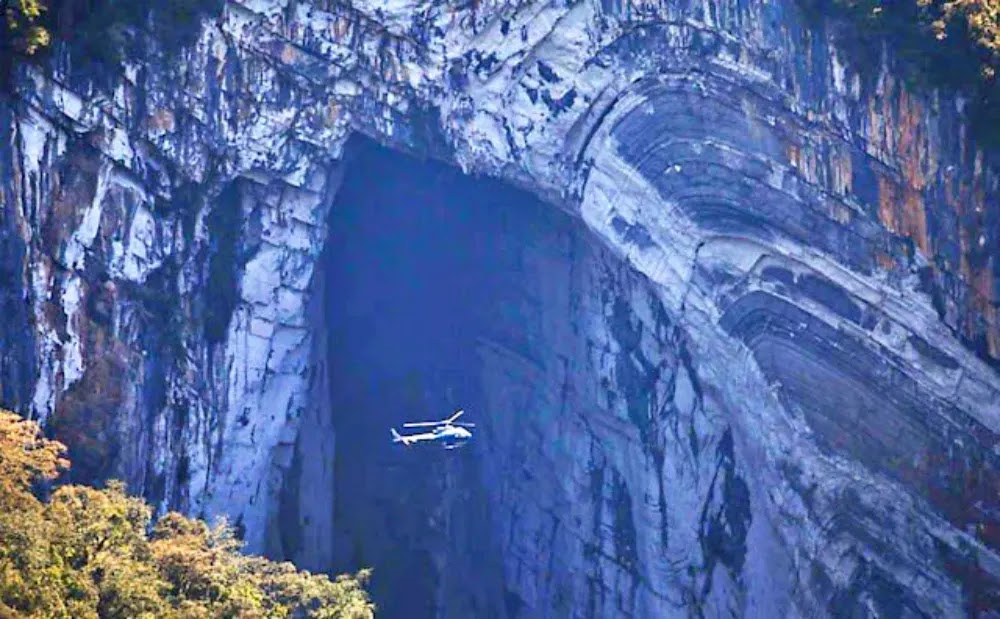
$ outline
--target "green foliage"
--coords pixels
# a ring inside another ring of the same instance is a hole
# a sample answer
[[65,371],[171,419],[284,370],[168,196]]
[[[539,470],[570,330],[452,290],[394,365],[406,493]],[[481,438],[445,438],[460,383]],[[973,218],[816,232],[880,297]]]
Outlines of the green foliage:
[[49,44],[49,33],[43,25],[43,15],[48,8],[39,0],[0,0],[0,8],[3,18],[0,28],[0,53],[14,53],[26,55],[32,55]]
[[851,27],[843,32],[852,44],[850,50],[862,66],[874,67],[880,57],[880,47],[884,39],[888,42],[910,80],[920,86],[942,86],[958,90],[970,97],[972,120],[982,143],[994,145],[1000,143],[1000,42],[1000,0],[799,0],[810,15],[834,15],[844,17]]
[[40,501],[32,491],[35,483],[53,481],[68,465],[63,444],[41,437],[37,424],[0,410],[0,619],[15,617],[57,619],[130,619],[261,618],[370,619],[375,613],[364,587],[370,572],[333,579],[298,570],[293,565],[240,554],[241,544],[224,522],[213,528],[202,522],[169,512],[151,527],[151,508],[139,499],[128,496],[122,483],[112,482],[103,490],[74,485],[59,486],[47,501]]
[[136,33],[143,32],[153,37],[166,52],[174,51],[193,41],[201,18],[221,11],[224,0],[0,0],[0,11],[4,19],[0,23],[0,63],[7,65],[15,60],[36,56],[56,39],[67,43],[77,64],[94,63],[112,65],[139,51]]
[[[44,22],[48,10],[45,0],[0,0],[0,84],[6,83],[12,65],[20,59],[32,57],[49,46],[51,38],[50,33]],[[0,619],[4,616],[0,614]]]

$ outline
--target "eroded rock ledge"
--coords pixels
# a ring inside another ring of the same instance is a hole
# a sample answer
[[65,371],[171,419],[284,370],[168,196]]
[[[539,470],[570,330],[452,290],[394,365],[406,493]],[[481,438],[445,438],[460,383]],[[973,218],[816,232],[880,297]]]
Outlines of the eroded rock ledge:
[[[545,617],[570,606],[598,616],[710,614],[816,616],[868,611],[880,616],[964,616],[995,607],[1000,572],[998,482],[997,168],[968,137],[957,98],[908,92],[888,68],[852,68],[825,33],[805,30],[792,2],[536,3],[326,2],[288,3],[233,1],[193,48],[136,60],[105,91],[63,71],[22,70],[16,100],[0,105],[0,247],[7,321],[0,330],[0,380],[6,405],[81,429],[112,468],[89,473],[120,476],[165,507],[232,516],[254,549],[282,547],[276,520],[301,423],[328,424],[313,376],[320,361],[313,276],[326,239],[328,210],[341,181],[343,148],[351,132],[517,185],[578,218],[603,244],[597,264],[627,263],[643,284],[604,283],[621,294],[580,337],[603,343],[600,359],[570,358],[579,374],[597,373],[620,398],[562,412],[559,423],[610,427],[589,464],[579,461],[580,445],[550,457],[556,472],[588,467],[590,489],[622,509],[602,511],[595,527],[557,542],[596,551],[578,560],[616,565],[596,573],[571,562],[551,567],[565,585],[553,589],[544,572],[516,569],[526,555],[566,549],[538,542],[523,550],[528,524],[496,539],[510,608]],[[334,509],[322,501],[296,512],[306,534],[324,540],[307,560],[321,563],[334,538],[324,523]],[[506,494],[498,484],[485,499],[511,508],[551,486]],[[686,447],[668,437],[677,424],[700,428]],[[540,384],[560,374],[551,361],[540,365]],[[510,457],[515,443],[498,435],[496,449]],[[500,515],[496,526],[535,521]],[[499,418],[510,413],[494,402],[487,414]],[[317,473],[294,478],[318,488]],[[644,497],[682,496],[675,505]],[[621,553],[601,554],[616,539]],[[620,536],[634,528],[636,547]]]

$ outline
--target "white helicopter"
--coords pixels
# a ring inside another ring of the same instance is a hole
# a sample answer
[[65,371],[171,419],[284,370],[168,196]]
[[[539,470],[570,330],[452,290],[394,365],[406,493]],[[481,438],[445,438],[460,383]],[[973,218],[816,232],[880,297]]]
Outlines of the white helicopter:
[[458,410],[455,414],[446,420],[430,422],[418,422],[404,423],[402,427],[422,427],[435,426],[432,431],[409,435],[400,435],[395,428],[391,428],[393,443],[402,442],[406,446],[422,441],[441,441],[446,449],[452,449],[462,446],[472,435],[466,428],[475,427],[474,423],[456,423],[455,420],[463,414],[465,410]]

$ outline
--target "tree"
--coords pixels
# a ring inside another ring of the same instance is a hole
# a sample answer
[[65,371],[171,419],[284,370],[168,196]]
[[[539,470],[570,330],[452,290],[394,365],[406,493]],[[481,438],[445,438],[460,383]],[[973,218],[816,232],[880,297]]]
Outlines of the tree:
[[370,619],[375,609],[363,587],[371,572],[365,571],[332,579],[296,569],[292,564],[241,554],[242,544],[223,520],[214,527],[176,513],[168,513],[151,527],[152,511],[142,500],[128,495],[123,484],[113,480],[103,490],[77,485],[60,485],[45,502],[32,491],[38,483],[52,483],[68,465],[63,444],[42,437],[37,424],[0,410],[0,619],[9,617],[85,619],[194,619],[223,617],[262,618]]
[[54,480],[61,471],[69,467],[69,462],[63,457],[67,449],[61,443],[44,438],[40,433],[37,423],[23,419],[12,413],[0,409],[0,507],[14,507],[1,501],[17,497],[26,499],[35,480]]
[[49,32],[42,24],[43,14],[47,11],[47,7],[39,0],[0,0],[0,8],[3,14],[3,22],[0,26],[0,51],[19,54],[32,55],[49,44],[50,40]]
[[842,16],[849,22],[850,28],[842,29],[848,53],[854,54],[862,67],[873,68],[880,60],[882,43],[889,41],[904,76],[926,87],[944,86],[962,92],[970,99],[970,115],[980,141],[990,145],[1000,144],[1000,129],[996,122],[1000,106],[1000,0],[798,0],[811,16]]

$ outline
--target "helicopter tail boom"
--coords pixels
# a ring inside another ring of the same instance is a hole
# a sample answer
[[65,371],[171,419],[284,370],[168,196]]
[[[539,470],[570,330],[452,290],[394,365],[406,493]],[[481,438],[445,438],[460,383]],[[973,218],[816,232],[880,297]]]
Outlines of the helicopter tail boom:
[[401,436],[394,428],[391,428],[391,431],[394,443],[398,443],[401,442],[408,446],[410,445],[410,441],[405,437]]

